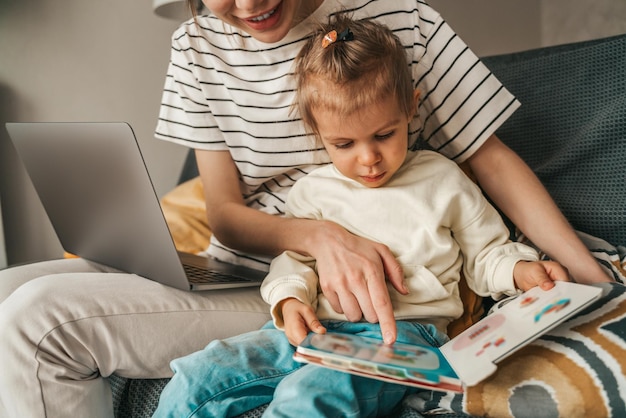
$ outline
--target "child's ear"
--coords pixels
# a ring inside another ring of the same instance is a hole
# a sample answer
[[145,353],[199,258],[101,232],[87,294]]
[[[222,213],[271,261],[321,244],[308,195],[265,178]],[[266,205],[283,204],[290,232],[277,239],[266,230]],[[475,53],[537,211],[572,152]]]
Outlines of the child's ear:
[[415,89],[413,93],[413,106],[412,111],[413,115],[417,114],[417,110],[419,106],[419,100],[421,93],[419,89]]

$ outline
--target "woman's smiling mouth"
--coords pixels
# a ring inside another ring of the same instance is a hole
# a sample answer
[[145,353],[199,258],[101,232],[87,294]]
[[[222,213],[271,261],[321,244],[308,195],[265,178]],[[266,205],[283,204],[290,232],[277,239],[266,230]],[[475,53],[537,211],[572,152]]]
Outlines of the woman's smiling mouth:
[[267,19],[271,16],[276,12],[276,9],[274,9],[262,15],[249,19],[250,21],[255,22],[260,22]]
[[253,17],[242,19],[247,26],[254,30],[258,31],[262,31],[271,29],[280,21],[280,17],[283,3],[281,1],[277,6],[270,10],[262,13]]

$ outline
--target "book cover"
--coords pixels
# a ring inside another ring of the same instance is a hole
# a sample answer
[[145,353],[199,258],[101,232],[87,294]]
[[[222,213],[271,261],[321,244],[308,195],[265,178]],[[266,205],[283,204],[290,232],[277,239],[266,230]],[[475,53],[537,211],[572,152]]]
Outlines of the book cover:
[[363,376],[372,377],[390,382],[457,392],[462,392],[462,383],[448,362],[439,349],[429,346],[412,345],[397,343],[393,345],[386,345],[381,340],[348,334],[334,333],[309,334],[303,343],[298,347],[294,358],[297,360],[332,368]]

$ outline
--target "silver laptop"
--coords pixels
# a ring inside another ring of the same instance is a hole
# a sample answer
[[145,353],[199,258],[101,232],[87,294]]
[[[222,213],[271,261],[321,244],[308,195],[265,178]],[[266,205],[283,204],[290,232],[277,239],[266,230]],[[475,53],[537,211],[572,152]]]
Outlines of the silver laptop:
[[6,128],[27,171],[64,249],[83,258],[147,278],[178,289],[199,290],[259,286],[265,276],[266,272],[177,251],[166,222],[135,136],[130,126],[125,123],[7,123]]

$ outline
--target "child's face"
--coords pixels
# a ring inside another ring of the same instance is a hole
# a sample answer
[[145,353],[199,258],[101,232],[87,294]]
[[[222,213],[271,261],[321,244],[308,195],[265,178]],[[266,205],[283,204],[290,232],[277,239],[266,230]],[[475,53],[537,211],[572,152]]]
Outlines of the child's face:
[[407,155],[408,141],[408,129],[409,117],[401,111],[395,97],[391,95],[385,99],[361,110],[347,117],[343,117],[325,109],[315,109],[314,116],[317,123],[320,137],[333,163],[342,174],[358,182],[367,187],[373,188],[384,186],[402,165]]
[[321,4],[322,0],[202,0],[204,4],[216,17],[225,22],[244,31],[260,42],[269,43],[277,42],[284,38],[291,28],[307,17]]

